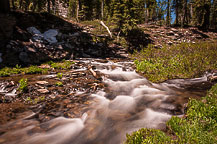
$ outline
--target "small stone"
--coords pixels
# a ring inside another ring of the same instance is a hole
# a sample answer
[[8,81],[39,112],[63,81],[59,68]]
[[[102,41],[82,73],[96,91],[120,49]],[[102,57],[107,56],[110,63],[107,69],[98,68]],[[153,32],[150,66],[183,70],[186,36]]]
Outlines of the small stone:
[[171,45],[174,43],[170,41],[169,42],[168,40],[168,44]]
[[174,34],[174,36],[178,37],[180,35],[178,34]]
[[48,84],[48,82],[46,81],[38,81],[35,83],[42,85]]
[[31,52],[36,53],[36,50],[35,49],[31,47],[27,47],[27,51]]
[[37,91],[41,93],[41,94],[45,94],[49,93],[49,90],[45,89],[38,89]]
[[174,32],[178,32],[178,30],[174,28],[172,28],[170,29]]
[[62,50],[63,49],[62,45],[58,45],[58,47],[57,48]]

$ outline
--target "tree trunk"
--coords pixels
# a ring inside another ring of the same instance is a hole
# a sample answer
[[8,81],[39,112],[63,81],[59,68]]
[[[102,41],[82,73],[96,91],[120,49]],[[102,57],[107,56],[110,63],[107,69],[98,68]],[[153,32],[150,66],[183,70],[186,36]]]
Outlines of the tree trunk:
[[38,4],[38,0],[33,0],[33,8],[32,10],[34,13]]
[[167,10],[166,23],[167,26],[170,26],[170,0],[168,0],[167,3]]
[[10,12],[10,5],[9,0],[0,0],[0,13],[6,13]]
[[217,0],[213,0],[213,2],[211,6],[210,19],[210,29],[216,29],[217,27],[216,19],[217,15]]
[[101,7],[101,18],[103,21],[104,15],[104,0],[102,0]]
[[185,27],[184,26],[186,22],[187,14],[187,0],[184,0],[182,12],[181,26],[181,27]]
[[180,24],[179,23],[179,11],[178,0],[176,0],[175,12],[176,14],[176,25]]
[[12,0],[12,7],[14,11],[16,9],[15,5],[14,0]]
[[47,10],[49,14],[50,12],[50,0],[47,0]]
[[208,29],[209,28],[210,18],[210,5],[206,4],[204,6],[205,13],[203,17],[203,21],[202,26],[203,29]]
[[21,9],[23,4],[23,0],[20,0],[19,3],[19,9]]
[[81,8],[81,4],[80,0],[76,0],[76,21],[79,22],[79,11]]

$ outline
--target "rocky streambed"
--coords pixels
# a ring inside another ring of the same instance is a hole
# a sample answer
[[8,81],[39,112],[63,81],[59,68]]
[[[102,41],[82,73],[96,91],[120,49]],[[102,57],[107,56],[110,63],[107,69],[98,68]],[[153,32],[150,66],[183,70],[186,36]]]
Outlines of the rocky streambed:
[[[77,59],[70,70],[50,72],[48,75],[17,75],[0,79],[1,121],[0,132],[0,143],[10,144],[21,143],[26,144],[31,143],[36,144],[40,143],[67,144],[106,143],[110,144],[115,143],[122,143],[125,139],[125,134],[144,127],[149,128],[166,129],[165,123],[171,116],[175,115],[180,117],[184,115],[186,104],[189,98],[199,98],[206,95],[206,91],[215,83],[209,81],[210,77],[216,76],[216,73],[206,73],[203,77],[192,79],[182,79],[170,80],[160,84],[150,83],[147,79],[136,73],[133,67],[133,62],[121,59]],[[28,92],[20,94],[17,92],[18,82],[22,78],[28,78]]]

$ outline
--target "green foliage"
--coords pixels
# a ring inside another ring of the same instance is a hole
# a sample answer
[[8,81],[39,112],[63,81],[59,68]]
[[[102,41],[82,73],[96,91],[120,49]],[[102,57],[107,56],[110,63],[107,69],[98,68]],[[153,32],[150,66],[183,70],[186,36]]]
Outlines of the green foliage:
[[26,79],[20,79],[19,84],[18,91],[22,93],[27,91],[28,87],[27,89],[28,84],[28,80]]
[[[50,69],[44,69],[37,66],[33,66],[22,68],[20,67],[22,66],[17,65],[13,68],[6,67],[1,69],[0,70],[0,77],[9,76],[15,74],[41,74],[48,73],[46,72]],[[70,69],[73,63],[74,65],[74,62],[70,61],[69,61],[63,60],[62,62],[58,62],[56,63],[51,61],[47,63],[52,67],[50,68],[59,69]]]
[[57,78],[62,79],[63,74],[61,73],[57,73]]
[[58,62],[56,63],[51,61],[48,63],[52,68],[57,69],[70,69],[72,65],[73,64],[76,62],[63,60],[62,62]]
[[216,138],[217,134],[217,84],[215,84],[208,93],[206,97],[199,101],[192,98],[188,104],[188,109],[185,117],[181,118],[177,117],[173,117],[167,122],[168,132],[166,132],[172,135],[168,137],[165,133],[158,130],[146,129],[141,129],[135,132],[130,135],[127,134],[127,139],[126,143],[129,144],[140,144],[147,143],[151,144],[160,143],[189,144],[193,143],[202,144],[208,143],[210,144],[214,144],[217,142]]
[[68,13],[69,17],[73,17],[76,18],[77,12],[76,13],[77,5],[77,0],[69,0],[69,6],[68,11],[69,15]]
[[130,30],[136,27],[136,23],[137,23],[136,19],[133,17],[135,16],[134,14],[136,13],[134,7],[133,9],[134,4],[132,0],[120,0],[116,1],[113,1],[111,7],[113,7],[112,20],[114,24],[116,29],[123,34],[125,34]]
[[17,67],[11,68],[6,67],[1,69],[0,72],[0,77],[13,75],[14,74],[21,74],[19,73],[28,74],[39,74],[46,73],[47,71],[47,69],[43,69],[36,66],[32,66],[24,68],[20,68],[22,67],[17,65],[15,66]]
[[56,82],[56,86],[62,87],[63,85],[63,83],[61,82]]
[[25,100],[25,102],[29,103],[30,104],[35,104],[45,101],[45,96],[40,96],[40,97],[32,99],[31,97],[27,97]]
[[133,56],[136,60],[134,61],[136,66],[137,70],[138,71],[143,73],[145,77],[154,82],[160,82],[164,81],[168,79],[181,78],[187,78],[201,76],[204,72],[209,70],[216,69],[217,67],[216,59],[217,51],[217,42],[202,42],[204,43],[199,43],[193,44],[183,43],[179,45],[176,45],[171,47],[165,46],[161,49],[156,49],[151,45],[147,48],[140,52],[136,52]]

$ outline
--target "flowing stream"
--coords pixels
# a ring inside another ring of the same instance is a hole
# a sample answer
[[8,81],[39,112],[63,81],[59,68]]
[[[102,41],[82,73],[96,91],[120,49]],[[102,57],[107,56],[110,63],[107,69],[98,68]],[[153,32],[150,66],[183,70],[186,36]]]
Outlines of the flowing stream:
[[[136,73],[132,67],[132,62],[116,62],[110,61],[106,62],[101,62],[91,59],[82,60],[82,61],[88,63],[94,67],[94,71],[98,71],[104,74],[103,81],[107,87],[90,95],[94,102],[89,111],[83,114],[82,118],[75,118],[71,119],[62,117],[59,117],[44,123],[40,123],[32,118],[33,113],[25,118],[16,121],[16,125],[6,132],[0,135],[0,143],[11,144],[116,144],[123,143],[126,138],[126,133],[130,133],[141,128],[149,128],[164,129],[166,128],[165,123],[173,116],[183,116],[185,109],[185,105],[190,97],[193,98],[199,98],[205,95],[204,85],[205,86],[207,82],[207,74],[200,78],[190,79],[177,79],[158,84],[152,83],[145,78]],[[8,127],[10,126],[15,122],[11,122],[3,127]],[[19,125],[19,121],[23,123]]]

